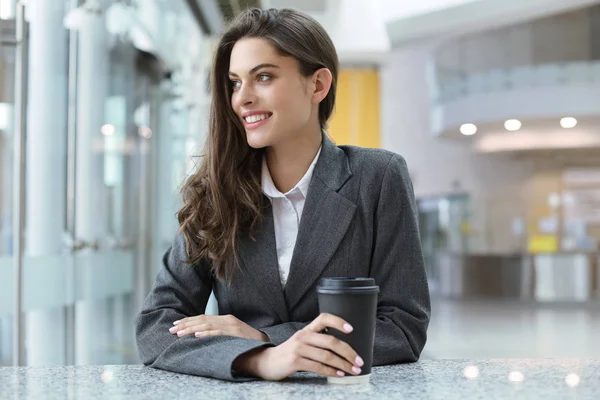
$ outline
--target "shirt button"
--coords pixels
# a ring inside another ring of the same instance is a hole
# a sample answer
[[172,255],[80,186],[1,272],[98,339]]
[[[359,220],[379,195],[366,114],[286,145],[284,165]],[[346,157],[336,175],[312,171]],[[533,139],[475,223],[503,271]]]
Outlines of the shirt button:
[[285,242],[285,246],[289,248],[290,246],[291,248],[292,242],[289,240]]

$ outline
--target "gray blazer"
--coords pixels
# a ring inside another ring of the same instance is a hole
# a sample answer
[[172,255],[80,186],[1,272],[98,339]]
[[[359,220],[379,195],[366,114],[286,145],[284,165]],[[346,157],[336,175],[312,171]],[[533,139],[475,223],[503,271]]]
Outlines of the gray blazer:
[[[311,180],[285,289],[280,285],[272,209],[266,208],[262,226],[254,241],[247,237],[239,239],[238,256],[240,265],[230,286],[211,275],[208,262],[202,262],[192,267],[183,263],[186,254],[183,236],[178,233],[163,258],[163,266],[135,322],[137,345],[142,362],[149,366],[170,371],[229,380],[244,380],[232,374],[232,363],[240,355],[254,348],[281,344],[319,315],[316,287],[320,277],[344,276],[349,277],[374,277],[380,288],[378,301],[374,357],[374,365],[417,361],[425,344],[430,314],[430,301],[419,236],[414,196],[405,161],[402,157],[389,151],[336,145],[324,136],[322,150]],[[180,338],[167,331],[175,320],[204,313],[211,290],[215,292],[220,314],[231,314],[269,336],[271,343],[227,336],[200,338],[190,335]]]

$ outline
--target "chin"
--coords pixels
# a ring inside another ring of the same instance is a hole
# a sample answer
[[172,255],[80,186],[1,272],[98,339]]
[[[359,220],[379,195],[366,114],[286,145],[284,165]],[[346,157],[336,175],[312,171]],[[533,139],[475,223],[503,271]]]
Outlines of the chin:
[[247,140],[248,145],[253,148],[258,149],[267,147],[271,145],[268,135],[263,133],[252,131],[248,132],[247,130],[246,134]]

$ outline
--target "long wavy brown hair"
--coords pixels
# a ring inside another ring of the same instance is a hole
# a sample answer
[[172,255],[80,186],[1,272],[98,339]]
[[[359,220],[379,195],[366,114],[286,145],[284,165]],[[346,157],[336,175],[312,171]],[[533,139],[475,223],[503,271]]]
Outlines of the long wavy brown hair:
[[283,56],[289,56],[297,59],[301,75],[309,77],[320,68],[328,68],[332,74],[331,88],[327,96],[319,105],[319,120],[321,129],[325,129],[334,107],[338,72],[338,60],[336,50],[327,32],[316,20],[301,12],[289,9],[249,9],[237,17],[229,26],[222,36],[216,50],[212,67],[210,83],[212,100],[210,109],[209,130],[201,163],[197,171],[187,179],[182,188],[183,206],[177,214],[181,232],[184,236],[189,263],[194,264],[203,259],[208,260],[213,274],[219,279],[230,280],[237,264],[236,241],[242,235],[252,235],[260,224],[267,201],[262,192],[260,176],[264,149],[253,149],[248,145],[244,126],[231,107],[232,86],[229,77],[230,56],[235,43],[242,38],[264,38]]

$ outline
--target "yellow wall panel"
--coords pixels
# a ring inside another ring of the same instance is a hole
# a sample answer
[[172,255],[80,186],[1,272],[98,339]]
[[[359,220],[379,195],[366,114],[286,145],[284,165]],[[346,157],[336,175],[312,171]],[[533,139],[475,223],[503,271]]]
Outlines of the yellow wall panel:
[[347,144],[375,148],[380,147],[379,82],[379,72],[375,69],[360,68],[362,69],[342,69],[339,75],[335,110],[330,120],[328,132],[337,144]]

